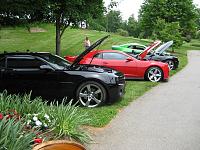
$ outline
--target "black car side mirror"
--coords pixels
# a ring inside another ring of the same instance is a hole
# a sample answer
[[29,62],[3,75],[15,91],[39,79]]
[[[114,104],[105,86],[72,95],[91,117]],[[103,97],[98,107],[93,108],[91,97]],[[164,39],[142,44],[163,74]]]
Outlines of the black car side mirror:
[[41,65],[40,68],[42,70],[50,71],[54,70],[51,66],[47,65]]

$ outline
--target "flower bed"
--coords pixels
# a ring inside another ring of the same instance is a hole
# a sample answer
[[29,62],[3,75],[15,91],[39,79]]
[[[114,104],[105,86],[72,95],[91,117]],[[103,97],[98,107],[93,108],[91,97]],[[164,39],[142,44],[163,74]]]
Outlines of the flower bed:
[[[79,142],[84,143],[89,142],[91,139],[87,132],[81,126],[88,124],[90,120],[87,114],[79,112],[76,105],[75,107],[71,102],[65,105],[66,98],[61,104],[56,103],[52,103],[48,105],[45,101],[44,103],[41,98],[37,98],[31,101],[30,94],[21,96],[17,95],[9,95],[5,92],[2,93],[0,93],[0,123],[4,124],[5,127],[0,126],[0,130],[4,128],[10,124],[9,129],[17,132],[17,134],[29,135],[30,134],[32,135],[30,141],[29,140],[30,145],[36,143],[42,143],[40,142],[56,139],[60,139],[75,140]],[[22,126],[18,129],[12,129],[16,124]],[[4,135],[0,131],[0,137],[6,137],[11,135]],[[4,145],[0,142],[0,148]],[[13,149],[8,149],[11,150]]]

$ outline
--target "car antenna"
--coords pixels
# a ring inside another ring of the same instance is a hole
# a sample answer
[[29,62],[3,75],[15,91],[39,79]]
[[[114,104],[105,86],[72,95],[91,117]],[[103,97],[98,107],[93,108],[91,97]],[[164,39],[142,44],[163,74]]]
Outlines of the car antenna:
[[28,50],[27,48],[26,52],[30,52],[29,48]]
[[4,51],[4,54],[8,53],[6,52],[8,51]]

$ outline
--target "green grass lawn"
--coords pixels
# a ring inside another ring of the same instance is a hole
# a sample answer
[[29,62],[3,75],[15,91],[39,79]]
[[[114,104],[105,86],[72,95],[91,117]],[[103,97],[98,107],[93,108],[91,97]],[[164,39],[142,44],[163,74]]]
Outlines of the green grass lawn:
[[[26,28],[20,27],[10,28],[12,27],[6,28],[2,28],[0,31],[0,52],[6,51],[10,52],[11,51],[25,51],[28,49],[31,51],[48,51],[54,53],[55,51],[55,26],[46,24],[37,25],[48,32],[38,33],[29,33]],[[155,83],[143,81],[127,81],[126,93],[122,100],[112,105],[96,108],[90,109],[80,108],[80,111],[88,112],[91,117],[91,121],[89,125],[97,127],[101,127],[107,125],[111,119],[115,117],[117,113],[131,102],[133,101],[153,87],[159,83]],[[83,43],[85,36],[88,36],[92,42],[93,42],[102,37],[108,34],[104,32],[84,30],[79,29],[67,29],[64,34],[61,41],[62,47],[61,45],[62,53],[61,51],[62,56],[67,55],[75,55],[79,53],[84,50]],[[175,50],[175,55],[179,56],[180,64],[179,68],[175,71],[171,71],[170,74],[173,75],[184,67],[187,63],[187,50],[196,50],[200,49],[198,40],[194,40],[190,43],[186,43],[180,48]],[[111,49],[111,46],[117,44],[122,44],[132,42],[138,42],[144,44],[151,42],[151,40],[143,40],[130,37],[123,37],[115,34],[111,34],[110,38],[103,43],[98,49]]]

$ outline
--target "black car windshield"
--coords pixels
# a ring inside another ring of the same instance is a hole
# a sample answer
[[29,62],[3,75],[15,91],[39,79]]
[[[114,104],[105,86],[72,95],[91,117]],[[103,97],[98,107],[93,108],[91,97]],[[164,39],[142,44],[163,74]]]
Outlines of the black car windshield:
[[65,69],[69,67],[71,65],[68,61],[61,57],[56,55],[54,55],[48,54],[50,55],[45,55],[44,58],[54,67],[60,70],[61,69]]

